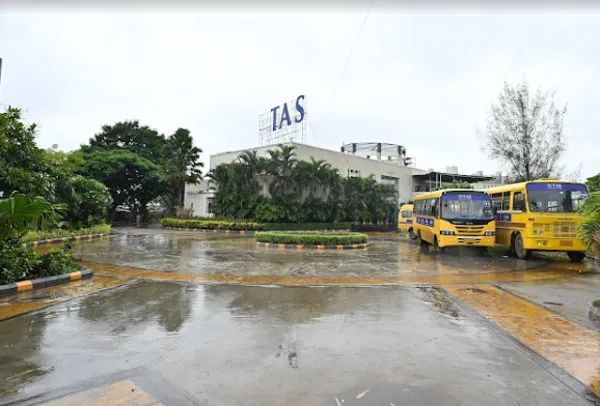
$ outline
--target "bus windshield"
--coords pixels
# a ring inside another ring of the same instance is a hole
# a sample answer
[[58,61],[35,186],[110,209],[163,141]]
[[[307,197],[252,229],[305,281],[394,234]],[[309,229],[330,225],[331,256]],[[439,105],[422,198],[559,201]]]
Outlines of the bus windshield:
[[401,211],[401,217],[404,218],[411,218],[412,216],[412,211],[408,210],[405,210]]
[[467,193],[449,193],[442,195],[442,199],[441,218],[447,220],[492,220],[494,216],[492,211],[490,198],[487,194],[477,193]]
[[552,212],[573,213],[577,211],[579,206],[588,195],[586,186],[582,184],[558,183],[535,183],[527,185],[527,192],[530,212]]

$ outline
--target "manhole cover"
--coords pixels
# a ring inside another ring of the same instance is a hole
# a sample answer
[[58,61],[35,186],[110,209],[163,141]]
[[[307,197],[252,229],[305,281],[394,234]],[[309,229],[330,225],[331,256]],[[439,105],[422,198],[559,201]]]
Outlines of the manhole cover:
[[61,293],[53,293],[39,292],[37,293],[35,292],[31,294],[23,297],[16,297],[8,302],[15,303],[24,303],[41,302],[45,302],[52,301],[68,296],[67,294]]
[[478,293],[487,293],[487,291],[479,288],[473,288],[469,287],[469,288],[462,289],[469,292]]
[[562,306],[563,304],[558,302],[544,301],[543,304],[557,306]]

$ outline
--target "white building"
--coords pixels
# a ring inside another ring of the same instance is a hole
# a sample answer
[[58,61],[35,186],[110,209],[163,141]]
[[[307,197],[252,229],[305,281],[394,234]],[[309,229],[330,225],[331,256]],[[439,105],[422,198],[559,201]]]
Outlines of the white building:
[[[295,146],[294,151],[298,160],[310,161],[311,157],[317,160],[323,160],[338,170],[341,176],[348,177],[365,177],[373,175],[376,181],[382,183],[393,184],[398,192],[399,202],[407,202],[412,200],[415,193],[431,190],[439,185],[457,180],[462,180],[470,183],[488,181],[494,177],[473,175],[462,175],[421,170],[406,165],[406,161],[395,156],[382,154],[382,143],[371,143],[378,146],[379,153],[366,156],[360,156],[356,154],[336,151],[288,141],[287,145]],[[193,210],[194,216],[209,216],[212,199],[215,191],[209,190],[208,180],[196,185],[187,185],[185,195],[184,206]],[[278,145],[271,145],[243,150],[229,151],[210,156],[209,171],[223,163],[229,163],[236,160],[241,153],[248,150],[256,151],[259,156],[268,157],[267,151],[275,149]],[[384,144],[389,147],[394,144]],[[399,152],[402,147],[397,146]]]

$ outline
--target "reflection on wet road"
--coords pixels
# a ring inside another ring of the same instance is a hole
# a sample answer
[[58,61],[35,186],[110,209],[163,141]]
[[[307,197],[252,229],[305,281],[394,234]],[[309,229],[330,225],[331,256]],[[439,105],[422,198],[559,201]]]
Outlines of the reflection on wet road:
[[[38,313],[0,323],[0,376],[1,388],[7,399],[60,387],[96,376],[139,366],[146,366],[180,385],[208,405],[335,405],[335,398],[345,399],[344,405],[432,404],[463,405],[537,404],[542,405],[585,405],[586,401],[534,362],[520,350],[459,309],[441,292],[434,288],[266,287],[199,285],[147,281],[70,302],[71,312],[64,303]],[[359,401],[355,396],[367,389],[371,390]]]
[[[445,283],[443,277],[467,275],[502,274],[498,280],[524,280],[530,274],[551,278],[575,274],[589,270],[586,264],[556,263],[549,264],[543,260],[521,261],[499,255],[481,255],[468,250],[450,252],[446,255],[437,255],[404,238],[397,240],[372,239],[370,247],[364,251],[326,251],[322,252],[307,250],[301,252],[272,250],[256,247],[253,239],[246,237],[230,237],[223,235],[207,236],[190,233],[169,234],[157,233],[141,233],[117,237],[102,241],[77,245],[75,253],[88,262],[159,271],[201,275],[227,276],[233,277],[274,276],[282,278],[399,278],[401,284],[407,278],[423,277],[422,282],[415,279],[415,283]],[[447,283],[461,283],[461,278],[452,278]],[[488,276],[480,280],[489,282],[496,279]],[[252,283],[250,278],[243,283]],[[204,278],[196,278],[200,282]]]

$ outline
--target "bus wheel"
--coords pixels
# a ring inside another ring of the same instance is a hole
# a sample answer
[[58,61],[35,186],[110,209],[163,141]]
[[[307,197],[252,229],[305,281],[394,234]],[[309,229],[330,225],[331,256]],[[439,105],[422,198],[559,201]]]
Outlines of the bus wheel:
[[442,253],[446,250],[444,248],[439,246],[439,242],[438,241],[437,236],[434,236],[434,248],[435,248],[437,252]]
[[519,259],[527,260],[527,259],[531,258],[532,252],[531,250],[528,250],[524,248],[524,242],[521,233],[517,233],[513,240],[513,250],[516,254]]
[[411,240],[415,240],[419,237],[414,233],[412,228],[410,228],[409,231],[409,237]]
[[567,254],[571,261],[574,262],[581,262],[585,257],[586,256],[584,252],[572,251],[568,251]]

